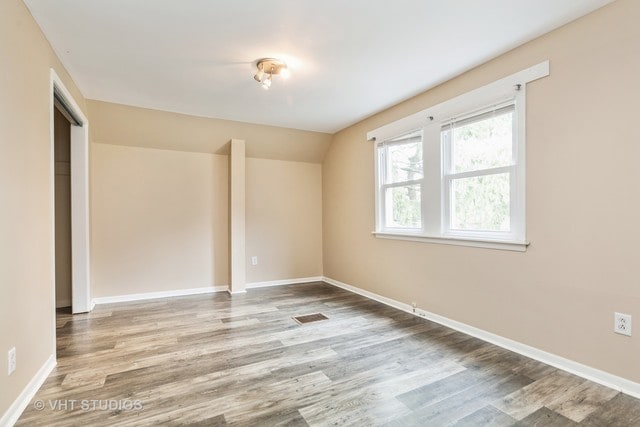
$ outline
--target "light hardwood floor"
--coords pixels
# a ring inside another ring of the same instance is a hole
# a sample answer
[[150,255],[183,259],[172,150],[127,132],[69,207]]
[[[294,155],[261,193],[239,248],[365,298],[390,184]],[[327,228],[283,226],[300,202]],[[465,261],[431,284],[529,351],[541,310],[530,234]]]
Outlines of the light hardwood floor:
[[[58,313],[58,364],[17,424],[31,426],[210,425],[269,426],[273,425],[440,426],[446,425],[477,426],[493,425],[504,426],[627,426],[640,425],[640,401],[615,391],[439,325],[322,283],[249,290],[246,295],[212,294],[97,306],[91,314],[77,315]],[[330,319],[301,326],[290,317],[319,312]],[[34,407],[41,402],[46,406],[40,411]]]

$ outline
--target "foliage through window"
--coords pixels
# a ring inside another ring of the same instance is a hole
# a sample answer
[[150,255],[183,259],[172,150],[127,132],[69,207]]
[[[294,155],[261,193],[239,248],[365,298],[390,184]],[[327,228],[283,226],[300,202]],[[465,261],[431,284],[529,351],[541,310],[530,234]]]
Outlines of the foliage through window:
[[515,179],[515,161],[513,157],[515,137],[514,128],[514,103],[480,114],[476,114],[463,120],[454,121],[442,127],[441,135],[445,160],[443,183],[446,204],[444,208],[446,232],[453,233],[460,231],[497,232],[507,233],[511,232],[511,184]]
[[388,238],[407,238],[413,240],[519,250],[524,250],[527,244],[525,237],[525,88],[527,83],[549,75],[549,65],[547,61],[369,132],[367,137],[376,141],[376,236]]
[[384,165],[380,186],[384,209],[383,215],[385,227],[389,228],[410,229],[421,229],[421,182],[423,178],[423,165],[422,132],[414,132],[390,140],[380,145],[379,154],[379,162]]

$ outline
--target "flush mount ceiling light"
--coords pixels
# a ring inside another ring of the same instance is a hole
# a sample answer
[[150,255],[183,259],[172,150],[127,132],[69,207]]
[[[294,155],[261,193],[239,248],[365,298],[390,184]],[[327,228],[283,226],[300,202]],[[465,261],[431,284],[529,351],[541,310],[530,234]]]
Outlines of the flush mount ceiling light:
[[264,58],[257,60],[256,65],[258,70],[254,77],[254,79],[266,90],[270,89],[272,82],[272,77],[275,75],[279,75],[286,79],[289,75],[289,71],[286,63],[280,60],[272,58]]

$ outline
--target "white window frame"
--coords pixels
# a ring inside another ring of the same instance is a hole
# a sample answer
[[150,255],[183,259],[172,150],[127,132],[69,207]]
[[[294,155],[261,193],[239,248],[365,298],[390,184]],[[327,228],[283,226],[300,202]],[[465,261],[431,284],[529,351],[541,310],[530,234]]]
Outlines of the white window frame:
[[[374,141],[375,181],[376,228],[373,233],[376,237],[499,249],[525,251],[529,243],[525,237],[526,225],[525,183],[526,169],[525,146],[526,128],[526,84],[549,75],[549,60],[529,68],[369,132],[367,138]],[[514,103],[514,128],[513,165],[504,167],[510,174],[510,232],[452,230],[449,224],[450,214],[449,186],[452,178],[447,169],[451,155],[445,151],[449,148],[441,140],[442,125],[463,117],[473,116]],[[390,228],[385,227],[383,182],[384,166],[380,162],[379,147],[385,142],[417,130],[423,130],[423,177],[421,181],[422,227],[418,229]]]
[[[388,153],[388,147],[405,143],[402,140],[398,141],[387,141],[379,143],[376,150],[376,165],[385,165],[377,176],[377,185],[381,205],[377,205],[378,215],[381,224],[386,224],[389,207],[386,202],[386,190],[391,188],[402,187],[413,185],[419,185],[421,194],[421,204],[425,203],[422,194],[424,187],[424,172],[422,178],[406,181],[388,182],[387,175],[391,165],[391,160]],[[422,226],[420,227],[383,227],[388,231],[412,234],[421,234],[424,230]],[[398,136],[395,138],[406,136],[419,131],[421,135],[422,143],[425,141],[421,130],[418,129]]]
[[[524,137],[519,131],[524,123],[524,118],[522,114],[524,107],[518,102],[522,100],[518,94],[503,104],[488,106],[452,120],[441,126],[442,131],[448,126],[458,121],[475,118],[504,108],[513,107],[512,140],[512,157],[510,165],[456,173],[450,170],[453,160],[451,141],[442,141],[443,146],[442,188],[442,235],[452,237],[465,237],[474,239],[481,238],[502,241],[512,242],[524,241],[524,187],[518,184],[524,181],[525,160],[523,155],[524,149],[522,141]],[[451,206],[452,182],[456,179],[491,175],[500,173],[508,173],[510,177],[510,232],[496,231],[457,230],[452,227],[451,222],[452,215]]]

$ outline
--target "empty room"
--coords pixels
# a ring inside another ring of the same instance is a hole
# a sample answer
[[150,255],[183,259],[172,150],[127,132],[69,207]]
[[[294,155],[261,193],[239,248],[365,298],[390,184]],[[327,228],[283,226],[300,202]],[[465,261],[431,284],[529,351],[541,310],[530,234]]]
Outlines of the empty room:
[[640,319],[640,275],[637,271],[640,209],[640,131],[635,126],[640,79],[640,2],[636,0],[328,0],[324,1],[122,0],[0,0],[0,426],[152,426],[156,425],[249,426],[640,426],[640,342],[632,321]]

